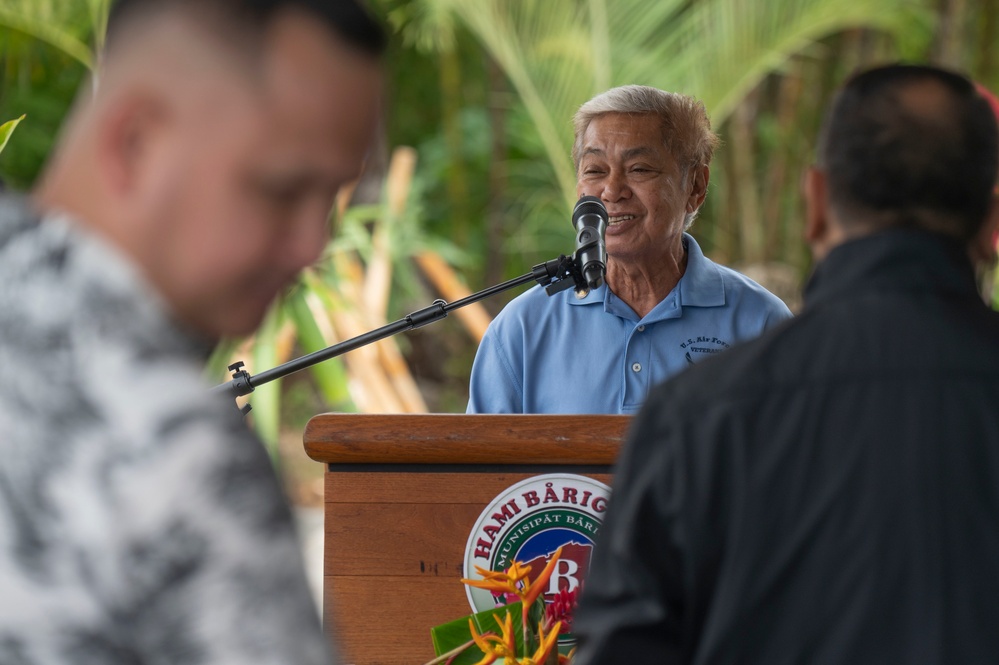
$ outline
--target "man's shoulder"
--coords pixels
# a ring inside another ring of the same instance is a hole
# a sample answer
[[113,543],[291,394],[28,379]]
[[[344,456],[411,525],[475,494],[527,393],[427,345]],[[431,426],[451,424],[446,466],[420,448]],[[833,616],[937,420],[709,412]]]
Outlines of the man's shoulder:
[[[684,297],[685,303],[696,305],[738,307],[764,314],[769,318],[788,318],[792,315],[784,301],[778,296],[744,273],[716,262],[706,256],[692,237],[687,236],[688,258],[688,276],[681,282],[686,290]],[[790,290],[797,290],[794,284]]]
[[101,427],[106,435],[119,435],[141,442],[149,433],[168,430],[187,420],[219,423],[218,404],[206,398],[207,389],[200,370],[209,347],[176,327],[149,289],[143,287],[130,264],[103,243],[60,219],[39,219],[22,203],[0,198],[0,329],[0,356],[7,379],[0,391],[0,412],[14,412],[28,404],[38,417],[19,419],[23,434],[68,442],[78,438],[72,431],[60,435],[58,427]]
[[726,299],[738,299],[745,302],[751,302],[762,307],[783,313],[789,311],[783,300],[761,284],[745,274],[735,269],[706,259],[714,265],[722,279],[725,287]]
[[0,197],[0,288],[7,292],[16,291],[20,282],[36,277],[39,271],[45,271],[53,261],[45,260],[39,265],[39,259],[50,259],[60,240],[51,237],[39,223],[41,219],[31,208],[24,197],[5,195]]

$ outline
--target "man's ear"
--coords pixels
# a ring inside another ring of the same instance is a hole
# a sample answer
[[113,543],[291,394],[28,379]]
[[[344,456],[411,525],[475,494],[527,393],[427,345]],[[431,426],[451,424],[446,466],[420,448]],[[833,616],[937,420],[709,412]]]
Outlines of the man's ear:
[[691,171],[692,179],[692,183],[686,206],[686,212],[691,213],[696,212],[703,203],[705,199],[710,175],[710,171],[707,165],[695,166]]
[[969,244],[969,251],[973,264],[977,266],[983,264],[988,267],[994,266],[997,258],[997,250],[996,245],[999,238],[999,195],[993,194],[987,216],[981,227]]
[[822,170],[814,166],[809,168],[805,175],[803,183],[803,189],[806,205],[806,216],[804,238],[806,242],[810,247],[814,258],[820,260],[834,247],[844,240],[844,234],[838,223],[833,217],[830,206],[827,174]]
[[806,207],[806,214],[804,238],[810,246],[821,241],[828,231],[827,205],[828,199],[826,177],[825,173],[812,165],[806,172],[802,184]]
[[149,159],[160,136],[167,114],[162,100],[153,95],[136,91],[109,101],[97,127],[97,159],[101,177],[112,192],[120,196],[131,194],[140,186],[144,171],[150,167]]

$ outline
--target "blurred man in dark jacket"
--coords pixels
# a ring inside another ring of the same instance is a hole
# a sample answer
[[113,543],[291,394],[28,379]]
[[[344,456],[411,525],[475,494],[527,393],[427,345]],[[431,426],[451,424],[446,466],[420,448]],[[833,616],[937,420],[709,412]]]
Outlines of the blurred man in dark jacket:
[[578,665],[626,663],[985,663],[999,656],[999,316],[987,309],[976,290],[974,263],[995,257],[992,239],[998,216],[994,193],[999,155],[996,121],[987,103],[966,78],[930,67],[890,66],[858,75],[837,95],[820,138],[818,165],[806,175],[807,237],[819,264],[805,291],[805,309],[799,317],[759,339],[698,366],[655,390],[639,418],[620,460],[611,507],[601,533],[576,626],[582,640]]

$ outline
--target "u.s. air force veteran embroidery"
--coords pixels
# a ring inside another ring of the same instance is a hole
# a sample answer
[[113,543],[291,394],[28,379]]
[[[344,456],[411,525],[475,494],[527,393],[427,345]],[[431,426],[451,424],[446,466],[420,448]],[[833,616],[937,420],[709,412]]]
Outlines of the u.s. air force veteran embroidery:
[[684,351],[685,358],[688,363],[692,364],[729,348],[732,344],[713,336],[697,336],[699,337],[689,338],[684,342],[680,344],[680,348]]

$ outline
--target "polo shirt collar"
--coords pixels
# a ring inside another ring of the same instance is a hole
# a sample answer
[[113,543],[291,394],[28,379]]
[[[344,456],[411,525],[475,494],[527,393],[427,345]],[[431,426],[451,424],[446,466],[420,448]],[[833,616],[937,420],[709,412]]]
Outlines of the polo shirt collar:
[[[687,267],[676,288],[646,316],[646,320],[657,318],[673,318],[660,310],[664,308],[675,310],[683,306],[706,307],[721,306],[725,304],[724,282],[718,266],[706,258],[694,238],[684,232],[683,241],[687,251]],[[605,312],[632,319],[636,316],[627,305],[612,293],[605,284],[598,289],[592,291],[584,298],[577,298],[573,290],[567,290],[564,296],[568,304],[577,306],[603,304]]]
[[717,264],[707,259],[693,237],[685,233],[684,240],[688,256],[686,270],[678,285],[681,306],[712,307],[725,305],[725,291],[723,278]]

